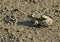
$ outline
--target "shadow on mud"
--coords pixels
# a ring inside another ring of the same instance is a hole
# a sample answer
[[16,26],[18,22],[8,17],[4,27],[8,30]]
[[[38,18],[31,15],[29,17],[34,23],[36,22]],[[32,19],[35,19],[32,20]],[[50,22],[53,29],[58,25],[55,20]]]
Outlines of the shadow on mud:
[[30,27],[42,27],[39,25],[33,25],[31,21],[21,21],[23,22],[18,22],[17,25],[22,25]]

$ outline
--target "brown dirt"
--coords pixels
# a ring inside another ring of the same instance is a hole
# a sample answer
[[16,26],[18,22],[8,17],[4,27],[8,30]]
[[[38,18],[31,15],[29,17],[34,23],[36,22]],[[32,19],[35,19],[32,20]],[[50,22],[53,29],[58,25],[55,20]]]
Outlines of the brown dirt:
[[[0,0],[0,42],[60,42],[60,0],[33,0],[35,1],[31,0]],[[53,21],[53,25],[46,27],[35,27],[31,26],[31,22],[30,24],[28,16],[30,14],[41,14],[39,15],[43,14],[47,15],[51,17],[52,17],[54,22]]]

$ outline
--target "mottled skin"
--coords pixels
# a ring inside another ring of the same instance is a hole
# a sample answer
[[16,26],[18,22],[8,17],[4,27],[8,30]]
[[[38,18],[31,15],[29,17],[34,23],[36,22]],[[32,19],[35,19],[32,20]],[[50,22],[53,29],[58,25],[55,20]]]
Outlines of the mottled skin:
[[45,15],[41,16],[47,20],[43,20],[41,23],[41,25],[47,26],[52,25],[53,21],[51,18]]
[[31,14],[30,17],[31,21],[34,25],[38,25],[39,24],[43,26],[47,26],[52,25],[53,21],[50,17],[45,15],[41,15]]

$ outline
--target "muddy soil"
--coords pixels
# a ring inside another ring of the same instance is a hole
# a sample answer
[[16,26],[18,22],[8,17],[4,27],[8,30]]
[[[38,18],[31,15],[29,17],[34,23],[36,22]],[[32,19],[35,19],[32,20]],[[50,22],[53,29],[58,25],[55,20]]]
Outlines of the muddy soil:
[[[0,0],[0,42],[60,42],[60,0]],[[53,25],[46,27],[41,26],[43,27],[40,26],[40,27],[31,26],[31,22],[29,22],[30,19],[28,17],[29,14],[34,14],[47,15],[51,17],[52,17],[53,21],[54,21],[53,24]]]

